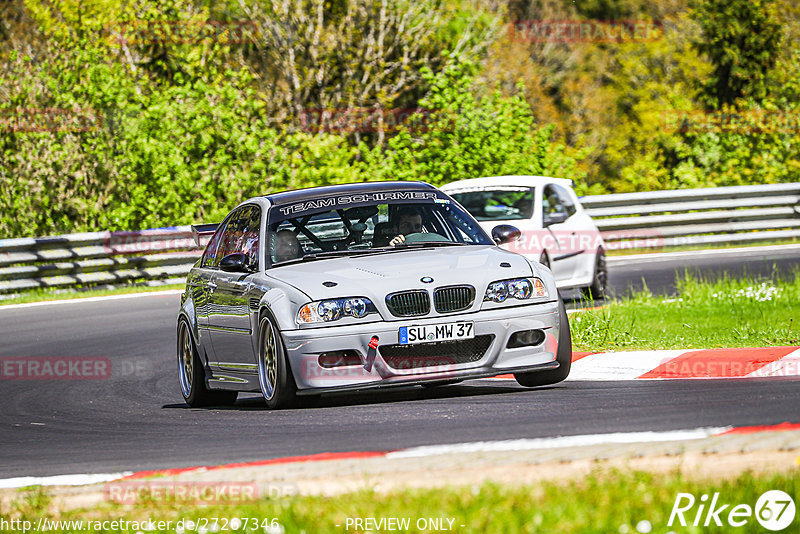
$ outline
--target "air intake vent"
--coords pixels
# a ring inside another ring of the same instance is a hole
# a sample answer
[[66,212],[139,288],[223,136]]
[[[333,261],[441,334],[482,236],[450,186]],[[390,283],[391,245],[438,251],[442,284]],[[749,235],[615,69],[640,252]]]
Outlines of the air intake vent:
[[259,306],[260,299],[256,298],[252,298],[249,302],[249,306],[251,310],[257,311]]
[[434,343],[424,343],[409,345],[403,345],[397,344],[380,346],[378,350],[389,367],[398,370],[404,370],[426,368],[430,371],[445,371],[452,370],[456,366],[477,362],[482,359],[490,347],[494,338],[493,334],[479,335],[472,339],[447,341]]
[[474,287],[469,285],[453,286],[439,288],[434,291],[434,305],[437,312],[441,313],[445,313],[461,311],[469,308],[472,304],[474,300],[476,292]]
[[427,314],[430,309],[430,301],[427,291],[421,290],[408,291],[391,294],[386,297],[387,306],[392,314],[398,317],[404,317],[419,316]]

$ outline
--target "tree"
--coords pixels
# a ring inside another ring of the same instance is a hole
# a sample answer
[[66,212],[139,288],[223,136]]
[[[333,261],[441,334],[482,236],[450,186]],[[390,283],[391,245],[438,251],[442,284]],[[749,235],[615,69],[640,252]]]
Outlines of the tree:
[[713,65],[712,74],[705,85],[706,103],[715,110],[727,105],[734,105],[738,99],[744,98],[759,101],[767,95],[767,79],[770,71],[775,65],[781,49],[782,29],[777,17],[774,0],[691,0],[692,16],[701,26],[704,35],[696,44],[699,51],[706,54]]

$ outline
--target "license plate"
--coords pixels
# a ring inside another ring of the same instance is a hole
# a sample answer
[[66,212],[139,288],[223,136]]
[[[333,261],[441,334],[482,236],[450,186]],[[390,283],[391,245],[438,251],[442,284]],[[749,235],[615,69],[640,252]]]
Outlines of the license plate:
[[474,338],[474,328],[472,322],[456,322],[458,323],[436,324],[400,327],[399,332],[399,344],[414,344],[466,339]]

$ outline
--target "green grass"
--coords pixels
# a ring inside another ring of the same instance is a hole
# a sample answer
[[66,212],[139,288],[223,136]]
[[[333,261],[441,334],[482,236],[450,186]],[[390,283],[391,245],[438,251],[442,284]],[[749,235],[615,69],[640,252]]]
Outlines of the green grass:
[[[676,472],[664,475],[638,472],[598,470],[590,476],[568,481],[547,481],[531,486],[505,486],[488,483],[482,485],[440,489],[408,490],[383,493],[364,491],[332,497],[282,497],[235,504],[202,506],[185,502],[168,502],[150,499],[133,505],[104,504],[87,509],[63,512],[56,516],[41,490],[32,490],[2,511],[3,519],[17,518],[36,522],[43,516],[65,520],[83,520],[124,519],[132,521],[161,520],[172,521],[171,532],[180,518],[203,522],[210,518],[256,518],[260,521],[276,519],[275,528],[237,529],[241,532],[331,533],[364,532],[364,529],[346,528],[348,518],[410,518],[410,532],[426,531],[415,527],[419,518],[448,518],[453,520],[453,532],[472,533],[635,533],[643,521],[649,522],[653,534],[671,531],[683,533],[724,532],[750,533],[764,531],[752,516],[744,527],[733,529],[725,524],[727,513],[733,505],[744,504],[754,507],[760,495],[768,490],[779,489],[796,498],[800,493],[800,470],[780,475],[753,475],[747,473],[731,479],[714,481],[689,479]],[[711,495],[719,491],[718,504],[731,504],[721,516],[724,528],[691,527],[702,494]],[[690,526],[683,527],[676,523],[670,528],[667,524],[678,493],[692,493],[698,502],[685,516]],[[796,532],[797,519],[785,532]],[[125,530],[110,528],[104,532],[121,532]],[[215,532],[210,522],[208,532]],[[96,532],[90,528],[80,532]]]
[[158,286],[148,286],[134,285],[109,289],[76,289],[64,290],[42,289],[28,291],[17,296],[0,300],[0,306],[12,304],[16,304],[56,300],[77,299],[91,297],[162,291],[167,290],[184,289],[186,284],[166,284]]
[[800,345],[800,296],[800,277],[796,270],[792,275],[781,278],[724,278],[710,282],[685,273],[677,282],[678,294],[673,297],[656,297],[645,290],[624,299],[610,302],[603,307],[576,313],[570,319],[575,350],[596,351],[609,350],[664,349]]

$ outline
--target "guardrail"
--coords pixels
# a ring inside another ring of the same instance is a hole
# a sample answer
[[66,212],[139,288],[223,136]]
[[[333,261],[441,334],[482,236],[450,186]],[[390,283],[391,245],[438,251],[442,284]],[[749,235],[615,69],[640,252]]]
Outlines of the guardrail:
[[[800,238],[800,183],[617,194],[584,197],[580,200],[602,232],[609,248],[647,249]],[[191,226],[127,232],[95,232],[40,238],[0,239],[0,295],[33,289],[105,284],[115,285],[132,282],[181,282],[201,253],[192,237]]]
[[581,202],[589,215],[593,217],[610,249],[646,249],[720,244],[786,240],[800,238],[800,183],[725,187],[602,195],[582,197]]
[[43,288],[106,284],[116,285],[134,281],[169,281],[181,282],[201,253],[192,236],[191,226],[127,232],[100,232],[73,234],[51,237],[10,239],[0,240],[0,294]]

